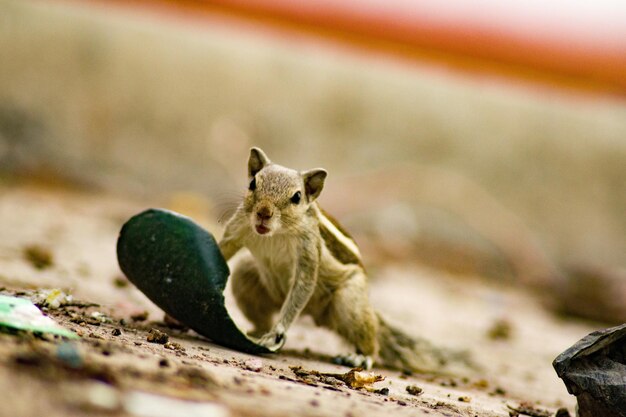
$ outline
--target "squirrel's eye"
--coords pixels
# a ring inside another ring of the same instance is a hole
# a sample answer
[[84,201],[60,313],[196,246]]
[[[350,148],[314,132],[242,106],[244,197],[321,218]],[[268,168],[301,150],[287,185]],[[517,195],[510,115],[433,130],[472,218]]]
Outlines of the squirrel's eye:
[[302,192],[298,191],[291,197],[291,202],[294,204],[299,204],[299,203],[301,199],[301,193]]
[[257,179],[253,178],[249,185],[249,189],[250,191],[254,191],[256,188],[256,180]]

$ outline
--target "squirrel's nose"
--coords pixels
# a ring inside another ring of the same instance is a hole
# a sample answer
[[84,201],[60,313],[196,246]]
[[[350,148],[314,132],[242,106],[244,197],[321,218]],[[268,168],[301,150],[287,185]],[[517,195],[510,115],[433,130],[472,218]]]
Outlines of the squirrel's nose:
[[257,217],[261,220],[269,220],[272,216],[273,215],[272,211],[269,207],[265,206],[262,206],[257,212]]

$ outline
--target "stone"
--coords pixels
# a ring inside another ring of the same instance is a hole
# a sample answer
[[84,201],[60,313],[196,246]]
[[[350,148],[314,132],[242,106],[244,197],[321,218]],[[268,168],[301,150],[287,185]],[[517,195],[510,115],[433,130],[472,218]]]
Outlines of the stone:
[[579,417],[626,417],[626,324],[594,332],[586,336],[562,353],[554,360],[553,365],[558,375],[564,382],[569,393],[577,396]]

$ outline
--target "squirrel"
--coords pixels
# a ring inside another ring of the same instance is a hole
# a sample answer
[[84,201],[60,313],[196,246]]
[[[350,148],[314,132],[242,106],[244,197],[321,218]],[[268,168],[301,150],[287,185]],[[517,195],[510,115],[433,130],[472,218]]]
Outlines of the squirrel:
[[[250,150],[248,165],[249,186],[243,200],[227,223],[219,247],[227,262],[244,246],[250,251],[237,262],[231,275],[232,291],[237,304],[254,328],[250,333],[257,343],[275,352],[283,346],[288,328],[302,314],[311,315],[316,325],[331,329],[353,346],[356,352],[336,357],[336,363],[369,369],[377,359],[385,366],[416,371],[438,369],[437,355],[424,354],[426,341],[414,339],[386,323],[370,304],[369,297],[368,280],[358,247],[350,235],[316,203],[328,174],[324,169],[318,168],[301,172],[272,163],[261,149],[255,147]],[[273,315],[278,312],[277,322],[272,323]]]

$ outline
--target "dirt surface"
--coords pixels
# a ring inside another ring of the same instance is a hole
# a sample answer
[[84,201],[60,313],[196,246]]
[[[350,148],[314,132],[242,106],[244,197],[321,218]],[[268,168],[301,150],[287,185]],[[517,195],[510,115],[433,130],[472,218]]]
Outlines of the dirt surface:
[[[77,342],[23,333],[0,333],[0,391],[13,393],[0,400],[0,416],[162,415],[267,416],[466,416],[553,415],[564,406],[573,415],[575,399],[569,395],[551,367],[551,361],[563,350],[599,326],[557,318],[542,309],[534,297],[523,290],[472,276],[452,276],[411,263],[396,263],[377,267],[372,272],[371,296],[373,304],[387,319],[408,332],[425,337],[437,345],[466,352],[475,366],[458,374],[442,375],[409,374],[375,367],[372,374],[351,373],[350,369],[332,364],[330,357],[348,351],[339,338],[302,318],[290,331],[283,352],[259,358],[221,347],[170,321],[121,275],[115,257],[115,242],[122,223],[131,215],[150,206],[162,206],[186,212],[210,230],[219,232],[207,201],[177,197],[161,201],[135,201],[106,194],[20,184],[0,186],[0,293],[41,300],[43,291],[58,288],[74,297],[71,304],[41,308],[54,320],[81,336]],[[227,303],[232,316],[245,330],[248,325],[232,302],[227,290]]]

